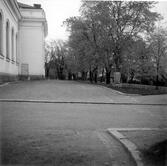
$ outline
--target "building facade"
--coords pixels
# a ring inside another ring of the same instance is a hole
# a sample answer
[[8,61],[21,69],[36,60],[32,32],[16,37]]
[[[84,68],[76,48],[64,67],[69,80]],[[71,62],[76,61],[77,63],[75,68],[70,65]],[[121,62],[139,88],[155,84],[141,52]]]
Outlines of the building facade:
[[34,4],[34,6],[30,6],[25,4],[20,3],[15,0],[0,0],[0,82],[11,81],[19,79],[28,78],[40,78],[44,77],[45,73],[44,68],[44,41],[47,34],[47,23],[45,13],[39,4]]

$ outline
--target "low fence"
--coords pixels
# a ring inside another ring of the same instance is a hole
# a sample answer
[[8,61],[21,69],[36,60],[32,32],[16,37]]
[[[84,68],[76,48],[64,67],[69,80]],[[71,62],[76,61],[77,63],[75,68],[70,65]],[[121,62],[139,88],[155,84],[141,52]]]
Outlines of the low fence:
[[[152,90],[156,89],[156,86],[146,85],[136,84],[132,84],[123,83],[119,84],[113,84],[112,86],[116,87],[125,88],[132,88],[143,89],[147,89]],[[167,92],[167,87],[159,86],[158,85],[158,90],[165,92]]]

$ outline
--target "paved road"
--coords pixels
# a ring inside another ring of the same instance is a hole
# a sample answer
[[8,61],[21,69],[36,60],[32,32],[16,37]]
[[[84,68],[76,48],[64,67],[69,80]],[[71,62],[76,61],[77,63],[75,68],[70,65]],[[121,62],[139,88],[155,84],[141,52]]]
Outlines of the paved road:
[[[2,153],[2,160],[4,164],[38,164],[42,165],[46,164],[55,165],[100,165],[124,165],[131,166],[133,164],[124,151],[115,140],[108,140],[108,136],[105,134],[106,128],[125,128],[158,127],[163,128],[167,127],[167,117],[166,106],[136,105],[119,105],[120,101],[121,102],[126,103],[166,103],[167,99],[166,95],[146,97],[136,96],[129,96],[107,88],[88,84],[84,84],[76,82],[62,81],[35,81],[33,82],[23,82],[11,84],[0,88],[0,99],[50,100],[63,101],[81,101],[104,102],[116,102],[118,105],[89,104],[85,104],[41,103],[30,103],[0,102],[1,106],[1,117]],[[114,145],[110,148],[107,148],[112,145]]]
[[144,96],[140,96],[124,95],[117,91],[101,86],[89,84],[85,84],[71,81],[53,81],[47,80],[49,81],[42,81],[24,82],[14,83],[0,87],[0,99],[23,99],[46,100],[67,101],[78,101],[85,102],[83,101],[94,102],[115,102],[122,103],[120,102],[127,103],[141,103],[162,104],[167,104],[167,95],[160,95]]
[[89,84],[84,84],[76,82],[71,81],[45,81],[37,82],[39,81],[36,81],[32,82],[23,82],[16,84],[15,83],[10,85],[11,86],[7,86],[0,88],[0,98],[3,99],[36,99],[47,100],[68,101],[86,101],[107,102],[134,102],[134,99],[130,97],[126,96],[118,95],[120,94],[116,91],[112,90],[105,87],[100,86],[96,86]]

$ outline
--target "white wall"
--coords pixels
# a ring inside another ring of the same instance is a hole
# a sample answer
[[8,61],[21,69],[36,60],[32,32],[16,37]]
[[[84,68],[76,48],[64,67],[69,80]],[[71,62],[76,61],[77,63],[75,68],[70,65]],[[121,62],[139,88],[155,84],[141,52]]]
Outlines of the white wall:
[[[2,0],[0,0],[0,11],[3,17],[3,34],[2,32],[3,37],[2,42],[3,40],[2,47],[2,51],[3,57],[1,54],[0,57],[0,73],[7,74],[18,75],[18,68],[19,68],[17,64],[16,63],[16,40],[14,40],[14,53],[12,53],[11,48],[12,43],[11,38],[12,32],[12,28],[14,28],[14,37],[16,37],[16,33],[18,33],[18,20],[16,16],[12,10],[11,9],[9,5]],[[9,62],[6,58],[6,23],[7,19],[9,22],[9,42],[10,40],[9,49],[9,55],[10,61]],[[14,61],[11,60],[12,58],[12,54],[14,54]]]
[[[7,3],[10,1],[4,0],[0,0],[0,12],[2,13],[3,17],[3,48],[2,53],[4,56],[0,55],[0,76],[3,75],[16,75],[21,74],[21,65],[24,64],[28,64],[29,68],[29,75],[38,75],[43,76],[45,75],[44,64],[44,39],[47,32],[46,20],[45,15],[43,9],[20,9],[19,13],[22,15],[22,19],[19,15],[20,20],[19,20],[12,7]],[[9,48],[9,59],[11,60],[7,60],[6,55],[6,22],[8,19],[10,27],[9,40],[10,41]],[[12,32],[12,27],[14,30],[14,51],[12,51],[12,42],[11,38]],[[16,46],[16,35],[17,33],[18,39],[18,45]],[[17,52],[17,59],[19,63],[16,63],[16,52]],[[12,62],[12,55],[14,55],[14,59]],[[18,52],[16,51],[16,47],[17,47]]]
[[[29,75],[45,75],[44,66],[44,34],[42,26],[42,23],[24,22],[22,22],[20,28],[20,34],[19,32],[20,38],[20,51],[21,63],[25,64],[24,63],[29,65]],[[21,74],[21,69],[20,72]]]

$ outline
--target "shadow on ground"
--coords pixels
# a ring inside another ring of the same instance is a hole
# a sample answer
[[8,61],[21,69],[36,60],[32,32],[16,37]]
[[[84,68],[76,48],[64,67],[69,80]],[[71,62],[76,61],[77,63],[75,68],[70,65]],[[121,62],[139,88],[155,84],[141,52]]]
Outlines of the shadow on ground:
[[159,142],[153,145],[147,149],[145,150],[143,150],[143,155],[145,159],[148,162],[146,163],[151,163],[158,166],[165,166],[166,159],[167,155],[167,140],[166,140]]

